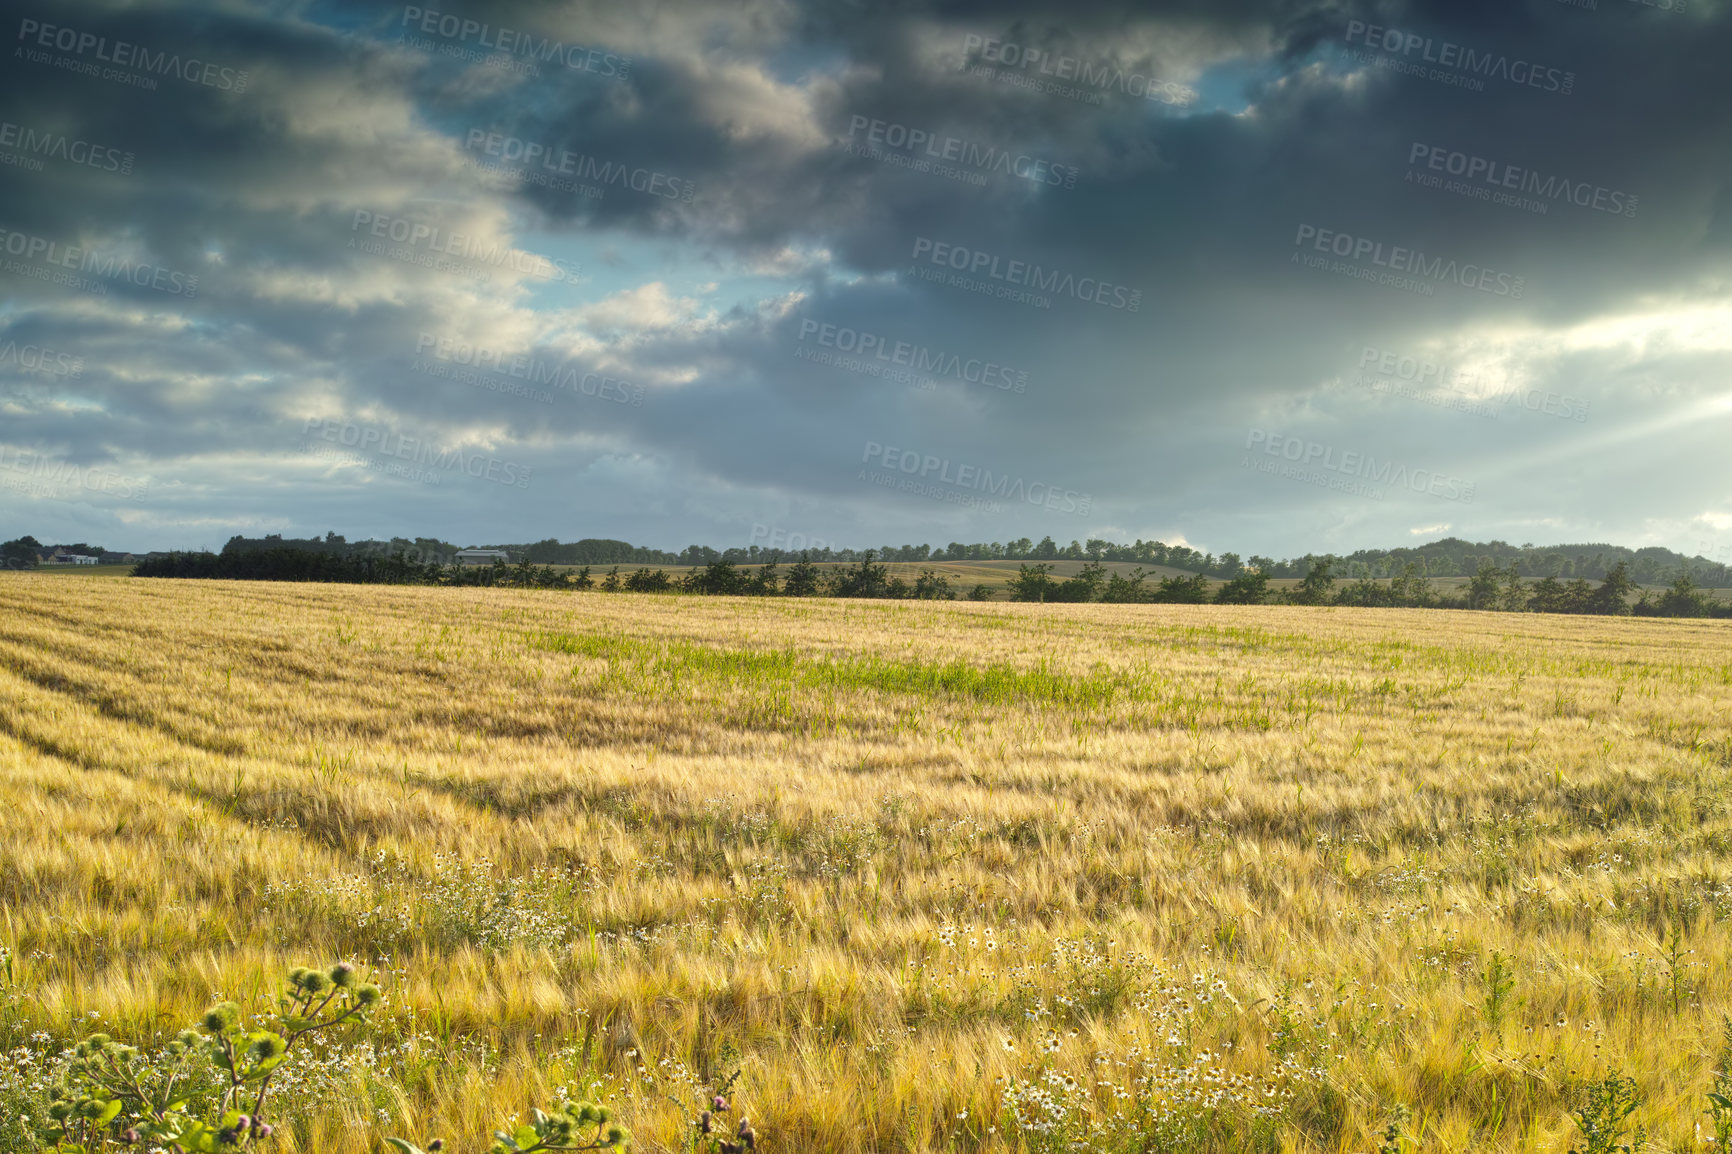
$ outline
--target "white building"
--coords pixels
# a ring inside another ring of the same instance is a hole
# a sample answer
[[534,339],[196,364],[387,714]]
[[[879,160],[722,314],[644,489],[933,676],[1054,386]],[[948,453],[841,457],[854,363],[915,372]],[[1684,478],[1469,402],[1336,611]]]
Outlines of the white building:
[[496,560],[505,564],[510,564],[510,556],[506,551],[500,550],[476,549],[458,550],[455,556],[456,562],[461,565],[492,565]]

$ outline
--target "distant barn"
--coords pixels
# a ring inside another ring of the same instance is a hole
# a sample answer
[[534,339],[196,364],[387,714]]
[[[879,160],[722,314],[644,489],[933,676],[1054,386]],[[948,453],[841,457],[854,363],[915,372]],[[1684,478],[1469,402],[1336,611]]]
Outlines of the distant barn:
[[510,555],[503,550],[475,549],[458,550],[455,556],[456,562],[461,565],[491,565],[496,561],[503,563],[510,563]]

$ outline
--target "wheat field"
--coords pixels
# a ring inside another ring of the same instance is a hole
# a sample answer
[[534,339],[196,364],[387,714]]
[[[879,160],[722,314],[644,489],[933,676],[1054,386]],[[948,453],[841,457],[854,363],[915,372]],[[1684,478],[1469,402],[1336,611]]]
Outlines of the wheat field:
[[444,1136],[451,1151],[481,1150],[502,1120],[571,1091],[607,1100],[644,1150],[679,1149],[693,1092],[740,1067],[736,1096],[767,1151],[1186,1150],[1376,1151],[1392,1118],[1399,1150],[1565,1151],[1579,1137],[1569,1109],[1605,1073],[1634,1077],[1652,1149],[1707,1150],[1704,1106],[1730,1012],[1732,632],[1720,621],[1257,607],[888,603],[6,575],[0,585],[0,1151],[27,1150],[25,1116],[63,1048],[97,1028],[148,1048],[222,997],[256,1002],[288,966],[350,959],[386,990],[377,1014],[306,1052],[279,1096],[280,1150],[373,1152],[384,1135]]

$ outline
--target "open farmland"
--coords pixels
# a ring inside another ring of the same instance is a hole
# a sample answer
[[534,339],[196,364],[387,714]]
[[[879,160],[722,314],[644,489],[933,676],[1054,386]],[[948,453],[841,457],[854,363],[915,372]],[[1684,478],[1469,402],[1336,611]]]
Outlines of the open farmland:
[[97,1028],[148,1048],[222,997],[255,1002],[289,965],[349,959],[376,976],[386,1000],[367,1023],[325,1035],[287,1075],[278,1107],[282,1149],[359,1154],[388,1134],[446,1137],[449,1151],[481,1150],[500,1121],[571,1088],[607,1099],[645,1150],[676,1148],[689,1119],[666,1096],[743,1067],[735,1096],[769,1151],[1376,1149],[1393,1110],[1406,1107],[1404,1150],[1564,1150],[1580,1139],[1568,1109],[1609,1072],[1633,1076],[1643,1103],[1632,1117],[1662,1149],[1695,1150],[1731,1004],[1732,630],[1722,621],[1259,607],[897,603],[8,576],[0,579],[0,1033],[0,1151],[28,1150],[21,1124],[61,1048]]

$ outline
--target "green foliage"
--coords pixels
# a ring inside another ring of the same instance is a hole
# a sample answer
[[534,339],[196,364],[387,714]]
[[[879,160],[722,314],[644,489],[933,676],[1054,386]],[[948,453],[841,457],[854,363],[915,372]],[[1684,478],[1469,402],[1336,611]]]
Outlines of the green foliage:
[[1216,592],[1214,600],[1221,604],[1263,604],[1268,596],[1268,576],[1260,570],[1245,570],[1227,582]]
[[1404,1104],[1397,1103],[1390,1111],[1378,1149],[1378,1154],[1402,1154],[1402,1146],[1405,1139],[1405,1130],[1411,1119],[1411,1110]]
[[[630,1145],[630,1134],[616,1123],[609,1107],[585,1100],[561,1105],[550,1113],[537,1108],[532,1110],[530,1120],[496,1132],[489,1154],[537,1154],[544,1151],[625,1151]],[[423,1148],[401,1138],[391,1137],[385,1141],[398,1154],[437,1154],[444,1149],[443,1139],[435,1139]]]
[[[310,1034],[362,1016],[381,999],[378,987],[360,982],[353,967],[342,962],[326,970],[294,969],[266,1022],[249,1022],[241,1007],[226,1001],[210,1008],[197,1030],[183,1030],[160,1054],[148,1056],[99,1032],[82,1041],[75,1050],[49,1109],[49,1122],[38,1134],[46,1149],[62,1154],[89,1154],[144,1142],[167,1150],[213,1154],[220,1150],[251,1148],[270,1137],[274,1128],[264,1117],[273,1076],[298,1042]],[[216,1095],[198,1093],[214,1071]]]
[[644,568],[633,572],[625,579],[624,586],[626,590],[637,592],[662,592],[672,588],[672,582],[665,570],[659,568],[653,569]]
[[23,569],[32,569],[38,567],[40,551],[45,547],[32,536],[27,535],[0,544],[0,568]]
[[913,595],[916,599],[933,600],[954,600],[957,596],[951,588],[949,579],[930,569],[926,569],[921,572],[914,585]]
[[1320,558],[1313,561],[1298,587],[1292,591],[1290,599],[1294,604],[1307,605],[1323,605],[1329,603],[1335,580],[1332,571],[1332,561],[1327,558]]
[[1732,1144],[1732,1017],[1723,1016],[1721,1049],[1712,1073],[1712,1088],[1707,1094],[1709,1105],[1707,1111],[1714,1133],[1713,1142],[1715,1151],[1726,1151]]
[[1019,564],[1018,575],[1006,584],[1012,601],[1043,602],[1049,599],[1050,592],[1056,585],[1050,575],[1053,566],[1047,563]]
[[1508,958],[1500,952],[1494,951],[1480,976],[1484,987],[1482,1010],[1486,1023],[1491,1030],[1498,1031],[1507,1013],[1510,997],[1515,985],[1514,970]]
[[1200,572],[1185,578],[1162,578],[1158,591],[1152,600],[1159,602],[1195,604],[1205,603],[1208,599],[1208,582],[1204,575]]
[[811,596],[819,593],[820,583],[820,574],[817,566],[812,563],[808,552],[803,552],[799,560],[790,569],[783,590],[787,596]]
[[1641,1105],[1642,1101],[1635,1079],[1609,1073],[1601,1080],[1590,1083],[1582,1089],[1571,1115],[1579,1130],[1583,1145],[1571,1145],[1571,1154],[1628,1154],[1641,1148],[1647,1139],[1645,1130],[1638,1128],[1628,1141],[1623,1141],[1629,1132],[1628,1118]]
[[899,578],[890,577],[885,566],[875,562],[876,550],[867,550],[860,561],[853,566],[830,573],[827,578],[827,591],[831,596],[867,598],[900,598],[908,595],[908,585]]

